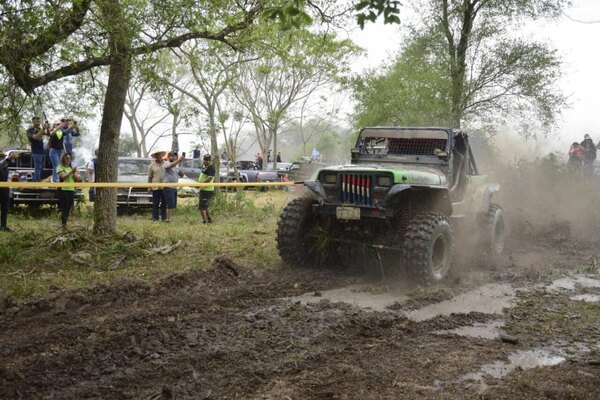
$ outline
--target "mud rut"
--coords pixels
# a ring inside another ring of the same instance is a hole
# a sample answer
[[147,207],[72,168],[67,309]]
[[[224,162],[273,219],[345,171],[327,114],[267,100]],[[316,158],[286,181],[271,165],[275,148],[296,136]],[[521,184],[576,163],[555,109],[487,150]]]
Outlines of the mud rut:
[[[492,268],[481,263],[459,267],[446,286],[428,289],[400,288],[409,299],[379,312],[344,303],[299,301],[295,296],[321,298],[327,289],[366,283],[374,293],[390,285],[332,271],[299,270],[251,271],[231,263],[226,257],[216,258],[212,269],[170,276],[153,288],[135,281],[119,281],[109,286],[98,286],[76,291],[57,291],[37,301],[0,311],[0,399],[22,398],[77,399],[85,398],[198,399],[244,398],[253,399],[437,399],[487,398],[492,399],[600,399],[600,368],[589,361],[600,359],[600,319],[577,326],[577,319],[570,320],[569,332],[549,325],[545,332],[531,322],[539,316],[569,311],[569,303],[561,292],[550,294],[536,288],[589,261],[586,252],[599,243],[563,243],[559,246],[541,243],[525,247],[516,242],[502,266]],[[490,282],[531,289],[515,296],[528,307],[506,310],[503,315],[468,312],[443,315],[416,322],[401,312],[446,300]],[[484,381],[468,377],[485,365],[507,359],[518,349],[526,350],[558,341],[587,347],[585,354],[572,353],[558,365],[512,371],[501,378],[486,375]],[[510,324],[510,332],[520,338],[516,345],[493,339],[461,336],[437,331],[493,322],[501,318]],[[588,294],[600,294],[600,288],[586,288]],[[552,257],[552,268],[548,267],[548,257]]]

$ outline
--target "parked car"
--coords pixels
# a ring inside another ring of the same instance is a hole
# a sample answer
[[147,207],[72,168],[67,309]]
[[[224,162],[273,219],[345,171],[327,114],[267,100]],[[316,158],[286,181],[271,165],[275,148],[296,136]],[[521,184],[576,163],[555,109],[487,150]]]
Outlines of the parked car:
[[[146,183],[148,180],[148,168],[152,160],[144,158],[126,157],[119,157],[118,162],[118,182],[137,183]],[[119,188],[117,194],[117,205],[120,207],[137,208],[152,207],[152,193],[148,191],[148,187],[130,187],[128,188]],[[178,187],[178,196],[185,197],[196,196],[198,193],[198,188],[186,186]],[[178,179],[180,183],[194,183],[197,181],[187,177],[183,177]]]
[[[16,205],[23,204],[34,207],[40,206],[45,204],[52,205],[57,205],[59,201],[58,196],[57,189],[48,187],[34,188],[24,188],[14,187],[10,189],[10,199],[11,205]],[[16,151],[20,156],[9,161],[9,180],[23,182],[33,182],[34,167],[31,152],[27,150],[11,150],[6,152],[8,156]],[[43,181],[50,181],[52,173],[52,166],[49,157],[46,157],[41,177]],[[75,191],[75,200],[77,204],[85,199],[82,190],[78,188]],[[78,170],[83,180],[86,178],[85,167]]]
[[[279,181],[278,175],[276,170],[261,170],[254,161],[237,161],[237,165],[240,182],[252,183],[261,182],[275,182]],[[234,182],[238,180],[232,167],[230,168],[227,180],[229,182]]]
[[287,170],[278,170],[277,174],[280,179],[287,173],[291,181],[297,182],[306,180],[311,178],[315,176],[316,172],[327,165],[319,162],[293,162]]
[[267,170],[287,170],[292,164],[293,163],[278,162],[277,164],[277,168],[275,168],[275,164],[271,162],[272,163],[267,163]]
[[[179,186],[177,189],[178,197],[194,197],[198,195],[200,189],[196,187],[186,186]],[[197,183],[197,180],[195,180],[191,179],[186,176],[178,178],[178,183]]]
[[189,178],[195,181],[197,181],[203,167],[202,163],[202,159],[196,158],[194,159],[187,159],[183,160],[180,164],[180,170]]
[[[198,178],[201,173],[203,166],[202,159],[186,159],[180,164],[180,168],[187,178],[197,182]],[[219,181],[223,182],[227,181],[229,171],[227,170],[227,166],[221,164],[219,172]]]
[[[148,170],[151,160],[146,158],[124,157],[118,157],[118,182],[135,183],[143,183],[148,181]],[[152,193],[148,191],[147,187],[123,187],[117,189],[117,206],[131,208],[148,207],[152,207]]]

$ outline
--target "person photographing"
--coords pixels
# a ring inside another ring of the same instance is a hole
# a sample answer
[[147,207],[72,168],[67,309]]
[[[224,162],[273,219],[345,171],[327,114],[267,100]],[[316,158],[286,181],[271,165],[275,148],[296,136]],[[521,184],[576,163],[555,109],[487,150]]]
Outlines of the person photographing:
[[[185,160],[185,152],[179,158],[176,151],[172,151],[168,153],[168,159],[164,166],[165,171],[164,178],[164,183],[178,183],[179,178],[184,176],[183,172],[178,167],[183,160]],[[166,207],[167,217],[166,222],[169,223],[173,221],[174,211],[177,205],[177,187],[166,187],[163,189],[166,202]]]
[[41,118],[35,115],[32,119],[32,126],[27,131],[27,136],[31,146],[31,156],[33,161],[34,169],[33,182],[40,182],[45,159],[45,153],[43,136],[45,131],[41,124]]

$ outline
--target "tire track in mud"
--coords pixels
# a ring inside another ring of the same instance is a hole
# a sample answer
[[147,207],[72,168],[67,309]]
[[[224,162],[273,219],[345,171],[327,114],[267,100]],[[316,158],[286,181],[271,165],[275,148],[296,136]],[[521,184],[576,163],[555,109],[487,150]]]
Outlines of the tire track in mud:
[[77,291],[59,291],[0,316],[0,359],[0,398],[255,398],[259,399],[302,398],[398,398],[427,399],[442,396],[459,399],[493,393],[493,398],[508,398],[504,394],[530,390],[529,398],[545,398],[544,391],[550,391],[560,398],[566,393],[573,398],[597,398],[598,388],[594,367],[571,363],[518,373],[518,377],[534,376],[547,386],[543,388],[523,388],[514,373],[507,379],[489,380],[487,389],[470,382],[459,381],[457,377],[500,359],[505,359],[515,350],[514,346],[483,338],[464,337],[438,331],[494,322],[498,315],[475,312],[438,315],[420,321],[408,320],[406,311],[461,297],[456,287],[439,288],[411,293],[406,304],[395,304],[390,311],[366,310],[351,304],[322,301],[308,304],[292,298],[306,293],[323,300],[325,290],[364,283],[363,279],[340,275],[330,271],[281,271],[255,273],[231,264],[226,258],[217,259],[212,269],[169,276],[155,287],[127,280]]

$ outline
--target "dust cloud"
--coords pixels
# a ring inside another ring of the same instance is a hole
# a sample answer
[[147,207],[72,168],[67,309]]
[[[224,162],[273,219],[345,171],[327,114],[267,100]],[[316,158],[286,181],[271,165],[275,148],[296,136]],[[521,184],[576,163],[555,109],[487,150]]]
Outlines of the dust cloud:
[[588,240],[600,233],[600,176],[594,175],[585,178],[582,171],[572,172],[567,167],[566,151],[562,152],[543,151],[544,143],[519,138],[509,139],[496,140],[491,159],[484,160],[487,168],[483,172],[489,174],[492,181],[501,183],[501,190],[494,202],[498,202],[503,207],[509,230],[509,234],[513,241],[536,241],[547,239],[559,243],[571,240]]

